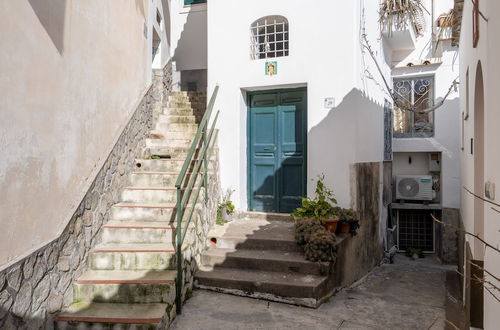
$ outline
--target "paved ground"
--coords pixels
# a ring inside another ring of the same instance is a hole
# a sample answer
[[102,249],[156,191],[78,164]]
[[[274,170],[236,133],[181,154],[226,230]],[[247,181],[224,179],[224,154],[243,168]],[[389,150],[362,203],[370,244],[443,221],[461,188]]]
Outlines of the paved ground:
[[379,266],[362,280],[351,287],[341,291],[318,309],[312,309],[198,290],[186,304],[181,315],[174,322],[171,329],[288,329],[412,329],[444,329],[444,323],[440,319],[445,317],[446,289],[446,271],[454,268],[441,266],[437,260],[431,257],[414,261],[402,256],[397,256],[395,264]]

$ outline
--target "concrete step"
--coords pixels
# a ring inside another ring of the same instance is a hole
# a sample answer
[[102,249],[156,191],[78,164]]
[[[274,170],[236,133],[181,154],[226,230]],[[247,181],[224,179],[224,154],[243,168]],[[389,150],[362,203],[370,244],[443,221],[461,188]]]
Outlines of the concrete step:
[[251,220],[272,221],[289,221],[293,222],[293,219],[290,214],[286,213],[278,213],[258,212],[251,211],[247,212],[243,212],[239,215],[241,219],[246,220]]
[[[188,147],[151,147],[149,148],[145,148],[144,153],[146,158],[150,156],[159,156],[163,158],[180,159],[184,159],[186,158],[190,148]],[[198,150],[195,152],[199,152],[199,148]]]
[[89,254],[90,269],[95,270],[158,270],[175,269],[175,253],[174,246],[170,243],[164,243],[160,244],[101,244],[92,249]]
[[198,124],[188,123],[175,123],[161,122],[157,122],[155,129],[156,131],[165,132],[174,132],[172,131],[181,132],[186,132],[192,134],[197,132],[198,128]]
[[175,98],[171,100],[168,100],[165,104],[166,107],[171,108],[193,108],[194,106],[195,105],[188,100],[184,99],[177,99]]
[[185,160],[181,159],[135,159],[135,171],[137,172],[141,171],[148,172],[170,172],[177,173],[181,170]]
[[162,130],[156,130],[156,129],[151,131],[149,136],[153,139],[187,139],[192,141],[195,137],[196,133],[196,131],[189,132],[183,131],[169,131],[166,126],[162,127],[168,130],[166,130],[160,131]]
[[307,275],[292,273],[269,272],[254,270],[245,270],[229,268],[216,268],[213,270],[201,270],[196,273],[196,283],[199,288],[212,290],[227,293],[289,303],[311,307],[317,307],[325,292],[327,276]]
[[122,202],[114,205],[111,210],[111,219],[119,221],[149,221],[171,223],[175,221],[175,203],[140,203]]
[[175,298],[175,285],[176,271],[169,270],[165,271],[123,271],[89,270],[82,275],[73,285],[73,289],[74,301],[120,303],[130,304],[133,303],[171,303]]
[[300,252],[290,252],[270,250],[263,250],[225,249],[212,247],[202,254],[202,264],[204,267],[219,268],[231,268],[274,272],[289,273],[294,273],[308,275],[318,275],[320,276],[327,275],[329,271],[329,263],[312,262],[305,260],[304,254]]
[[[147,172],[144,171],[140,172],[132,172],[130,176],[130,182],[132,187],[155,187],[159,188],[164,187],[171,187],[175,186],[176,181],[179,175],[179,172]],[[185,178],[189,179],[191,174],[187,174]]]
[[158,243],[170,243],[174,242],[174,237],[176,232],[174,227],[164,222],[156,222],[150,221],[146,222],[142,221],[119,221],[113,220],[102,226],[101,234],[101,242],[105,244],[110,243],[121,243],[130,244],[143,243],[147,244]]
[[175,187],[162,188],[140,187],[127,187],[123,189],[122,196],[122,201],[126,202],[141,203],[166,203],[175,204],[177,199],[177,191]]
[[[181,159],[136,159],[135,164],[135,172],[165,172],[178,173],[180,172],[185,161]],[[209,164],[209,170],[214,170],[215,164],[216,156],[212,156]],[[188,167],[188,170],[192,170],[195,163],[197,159],[193,159],[191,163],[191,167]]]
[[161,138],[157,139],[146,139],[146,146],[147,148],[162,147],[182,147],[180,148],[190,147],[192,143],[192,139],[180,139],[164,138]]
[[160,114],[158,120],[159,123],[180,124],[196,124],[196,118],[194,115],[188,116],[178,116],[170,115]]
[[164,107],[163,109],[163,113],[164,115],[183,116],[194,116],[194,112],[192,108],[191,107],[175,108]]
[[163,139],[159,139],[151,140],[146,142],[146,147],[153,148],[157,147],[160,148],[170,147],[173,148],[189,148],[192,146],[193,140],[191,139],[181,139],[169,138],[165,138]]
[[171,305],[167,304],[127,304],[105,303],[91,303],[79,302],[73,304],[56,317],[56,329],[118,329],[163,329],[167,327],[167,319],[166,315]]
[[295,243],[294,232],[294,223],[292,222],[257,220],[243,220],[239,219],[227,224],[223,227],[215,227],[209,234],[212,242],[216,242],[216,247],[231,249],[264,250],[270,250],[296,252],[302,252],[302,248]]

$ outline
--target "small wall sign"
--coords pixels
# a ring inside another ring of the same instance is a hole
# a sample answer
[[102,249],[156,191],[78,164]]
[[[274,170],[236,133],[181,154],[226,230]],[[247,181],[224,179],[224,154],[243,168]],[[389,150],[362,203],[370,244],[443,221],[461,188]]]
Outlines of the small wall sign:
[[278,62],[276,61],[272,61],[268,62],[265,62],[265,74],[271,76],[277,75],[278,73]]
[[331,97],[329,97],[324,99],[324,108],[327,109],[331,109],[335,108],[335,98]]

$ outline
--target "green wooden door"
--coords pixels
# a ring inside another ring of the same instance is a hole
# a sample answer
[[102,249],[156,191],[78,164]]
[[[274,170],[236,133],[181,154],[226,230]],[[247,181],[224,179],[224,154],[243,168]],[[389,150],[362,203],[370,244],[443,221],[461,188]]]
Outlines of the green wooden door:
[[253,93],[249,94],[248,147],[248,170],[249,178],[248,183],[249,209],[255,211],[278,212],[288,213],[300,205],[301,198],[306,195],[306,166],[307,104],[306,89],[294,89]]

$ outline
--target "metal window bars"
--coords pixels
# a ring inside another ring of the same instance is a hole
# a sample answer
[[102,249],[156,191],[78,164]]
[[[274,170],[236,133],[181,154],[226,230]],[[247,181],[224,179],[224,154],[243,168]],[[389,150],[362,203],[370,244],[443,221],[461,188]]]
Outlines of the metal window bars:
[[251,26],[251,45],[250,47],[251,59],[261,59],[288,56],[289,54],[289,28],[287,19],[282,16],[267,16],[255,21]]
[[[177,191],[176,212],[176,218],[177,222],[176,231],[176,262],[177,268],[176,291],[176,309],[178,314],[181,314],[182,310],[183,270],[183,260],[182,247],[202,188],[205,188],[205,204],[208,200],[208,163],[212,154],[215,144],[215,127],[220,111],[218,111],[213,119],[210,129],[208,127],[211,117],[212,110],[220,87],[216,86],[210,100],[199,126],[176,182],[175,185]],[[189,169],[193,169],[189,176],[187,175]],[[188,211],[189,204],[191,206]]]

